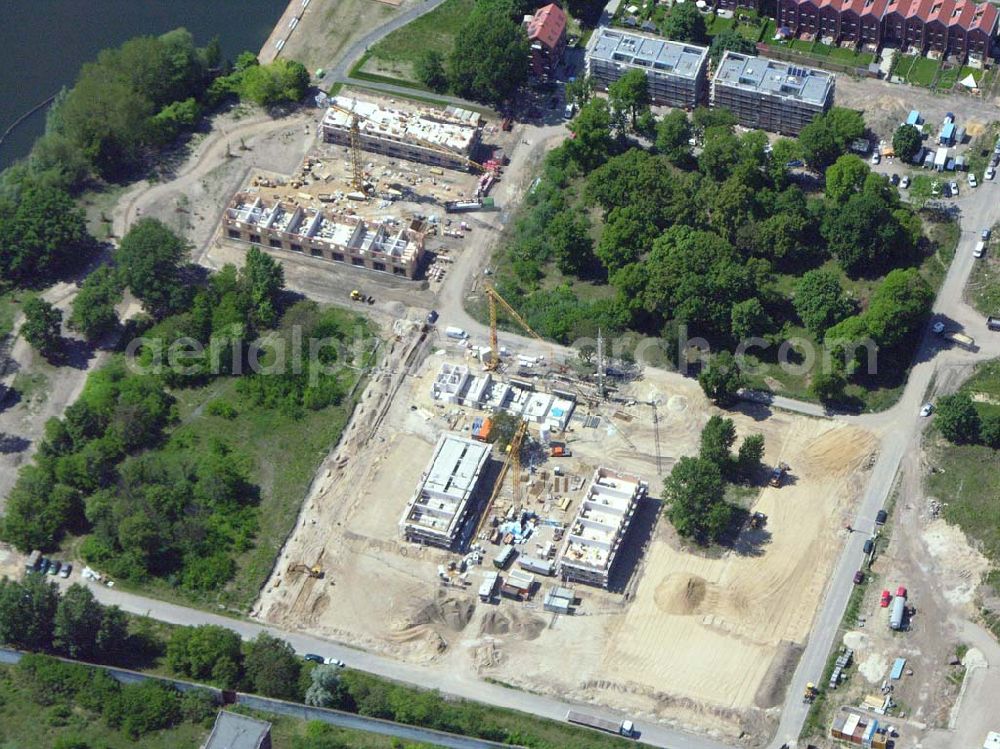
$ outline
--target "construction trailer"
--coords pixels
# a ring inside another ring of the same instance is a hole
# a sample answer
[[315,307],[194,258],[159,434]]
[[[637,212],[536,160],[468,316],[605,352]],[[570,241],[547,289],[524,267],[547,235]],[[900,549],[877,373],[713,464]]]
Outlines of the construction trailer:
[[510,544],[505,544],[501,550],[493,560],[493,565],[498,569],[506,569],[510,564],[517,552],[514,546]]
[[414,494],[407,505],[400,523],[400,532],[405,540],[447,549],[454,547],[469,516],[476,504],[472,499],[477,490],[490,456],[491,446],[451,433],[444,433],[439,439],[430,461]]
[[830,731],[831,737],[846,742],[871,749],[885,749],[888,739],[886,729],[881,727],[878,720],[873,717],[863,713],[842,707],[841,712],[835,715]]
[[534,576],[521,570],[513,570],[503,582],[500,588],[502,596],[516,600],[524,600],[530,597],[535,581]]
[[554,586],[546,592],[543,602],[543,610],[553,613],[562,614],[570,614],[575,601],[575,597],[573,591],[569,588],[558,586]]
[[489,570],[484,572],[483,579],[478,592],[480,600],[488,603],[492,601],[496,595],[497,589],[500,584],[501,579],[498,571]]
[[555,564],[552,560],[540,559],[533,557],[521,555],[518,559],[518,566],[527,572],[538,574],[545,576],[552,576],[555,572]]

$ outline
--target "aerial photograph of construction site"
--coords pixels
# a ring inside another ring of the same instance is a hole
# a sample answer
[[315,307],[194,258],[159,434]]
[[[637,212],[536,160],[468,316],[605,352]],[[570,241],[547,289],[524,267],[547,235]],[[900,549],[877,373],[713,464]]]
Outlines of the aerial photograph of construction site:
[[0,253],[0,747],[25,745],[37,721],[40,749],[184,746],[232,749],[401,748],[621,749],[640,744],[670,749],[1000,749],[996,706],[1000,683],[1000,202],[989,197],[1000,181],[1000,11],[988,3],[817,5],[815,0],[739,1],[288,0],[243,0],[242,33],[200,38],[211,28],[162,30],[141,13],[133,40],[81,54],[78,82],[46,81],[0,136]]

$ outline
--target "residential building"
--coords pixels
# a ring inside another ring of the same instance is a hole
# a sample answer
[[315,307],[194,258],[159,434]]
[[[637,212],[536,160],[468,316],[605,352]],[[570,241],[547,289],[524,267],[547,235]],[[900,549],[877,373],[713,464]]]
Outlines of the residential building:
[[448,549],[455,547],[474,504],[472,500],[490,456],[491,446],[450,433],[445,433],[439,438],[431,459],[412,498],[408,501],[400,526],[401,535],[407,540]]
[[606,588],[609,584],[613,567],[635,514],[638,503],[647,493],[649,486],[638,477],[599,466],[594,474],[576,515],[568,529],[559,560],[559,574],[564,581],[577,581]]
[[533,15],[525,16],[523,24],[529,40],[532,73],[537,76],[550,75],[560,62],[566,46],[566,14],[558,4],[551,3],[538,9]]
[[453,106],[442,109],[407,110],[386,108],[377,104],[343,96],[336,96],[329,100],[330,106],[321,123],[323,138],[328,142],[350,146],[352,120],[357,120],[360,147],[368,151],[456,170],[468,170],[475,150],[480,142],[482,119],[478,113]]
[[809,34],[833,44],[849,43],[875,48],[888,45],[898,47],[905,52],[955,57],[961,60],[969,59],[973,63],[981,63],[992,54],[992,42],[997,30],[999,13],[997,6],[987,2],[978,3],[973,0],[778,0],[778,26],[788,28],[794,35]]
[[271,723],[228,711],[222,710],[218,714],[212,731],[202,749],[271,749]]
[[288,200],[268,200],[258,192],[242,191],[235,195],[223,217],[225,236],[229,239],[286,251],[412,279],[416,278],[424,248],[424,236],[421,222],[414,221],[401,228],[393,223],[370,223],[356,216],[339,213],[331,209],[304,205]]
[[834,92],[834,75],[828,72],[794,65],[784,62],[727,51],[720,62],[711,86],[711,106],[728,108],[735,113],[741,125],[795,136],[817,115],[826,111],[832,104]]
[[594,32],[588,45],[586,60],[587,73],[603,91],[630,69],[639,69],[646,73],[651,98],[654,103],[681,108],[694,108],[705,95],[708,52],[706,48],[647,35],[601,27]]

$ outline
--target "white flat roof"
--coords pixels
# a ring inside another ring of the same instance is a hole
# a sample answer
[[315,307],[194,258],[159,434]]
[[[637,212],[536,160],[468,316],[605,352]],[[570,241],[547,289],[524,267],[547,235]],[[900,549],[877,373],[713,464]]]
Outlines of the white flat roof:
[[587,492],[569,529],[563,551],[561,563],[607,573],[613,563],[619,544],[633,517],[635,504],[644,486],[638,477],[599,466],[595,472]]
[[[400,109],[390,109],[374,103],[344,96],[337,96],[329,101],[337,106],[356,113],[362,117],[358,124],[362,134],[368,134],[374,137],[388,137],[400,140],[418,139],[464,155],[473,143],[480,118],[477,113],[455,108],[434,112],[416,112]],[[346,129],[350,127],[351,116],[345,112],[330,107],[324,116],[323,124],[335,128]]]

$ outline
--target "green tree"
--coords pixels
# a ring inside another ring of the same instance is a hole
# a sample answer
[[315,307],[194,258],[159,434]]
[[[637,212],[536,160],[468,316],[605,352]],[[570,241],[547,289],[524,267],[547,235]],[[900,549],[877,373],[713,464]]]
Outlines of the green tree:
[[305,704],[314,706],[330,708],[339,706],[341,698],[341,689],[340,670],[337,666],[327,665],[317,665],[310,674],[311,682],[305,693]]
[[584,276],[593,271],[595,258],[593,251],[593,243],[589,234],[589,222],[585,213],[566,210],[555,215],[549,222],[547,240],[552,250],[557,266],[562,273]]
[[826,197],[838,203],[843,203],[851,196],[861,191],[868,176],[871,172],[866,162],[854,154],[845,154],[827,168],[825,176],[825,191]]
[[673,164],[679,166],[687,165],[691,158],[691,151],[690,140],[692,136],[691,124],[684,110],[674,109],[669,112],[657,123],[655,144],[658,151],[665,156]]
[[834,162],[839,155],[847,150],[848,145],[854,140],[859,138],[864,134],[865,124],[860,112],[842,107],[833,107],[827,112],[818,116],[801,130],[798,139],[803,151],[806,162],[815,169],[821,171]]
[[745,437],[740,445],[736,461],[736,470],[739,476],[745,481],[751,481],[760,471],[765,452],[765,442],[762,434],[753,434]]
[[59,600],[58,589],[41,575],[33,574],[27,576],[23,582],[15,582],[6,578],[0,579],[0,642],[25,650],[42,651],[50,649],[52,645],[54,623]]
[[62,311],[56,308],[48,302],[38,297],[33,297],[26,302],[24,306],[25,319],[21,327],[21,333],[30,345],[44,355],[49,356],[57,351],[61,340]]
[[851,313],[851,306],[844,296],[839,276],[833,271],[817,269],[806,272],[796,284],[793,302],[796,312],[806,328],[817,336],[821,336],[830,327]]
[[607,216],[595,253],[609,274],[613,274],[622,268],[639,260],[650,249],[657,234],[657,229],[644,210],[635,206],[614,207]]
[[181,720],[180,695],[173,687],[157,681],[145,681],[135,684],[129,684],[122,687],[116,699],[110,700],[104,709],[104,717],[109,726],[119,729],[134,740],[146,734],[166,729],[175,725]]
[[893,135],[892,142],[894,152],[897,157],[906,162],[910,162],[920,149],[922,141],[922,136],[920,131],[915,126],[907,124],[902,124],[896,130]]
[[242,75],[239,87],[240,96],[262,106],[273,106],[281,104],[298,102],[303,99],[309,87],[310,80],[309,73],[302,64],[296,61],[280,58],[267,65],[255,65],[246,69]]
[[971,398],[967,393],[962,392],[940,398],[937,403],[934,422],[945,438],[956,444],[964,444],[977,442],[980,438],[981,421],[979,415]]
[[990,411],[981,415],[980,420],[980,440],[983,444],[995,449],[1000,448],[1000,412],[994,411]]
[[433,91],[440,93],[445,91],[449,85],[444,65],[444,57],[437,50],[425,50],[416,61],[414,71],[419,81]]
[[611,130],[611,118],[607,103],[604,99],[594,98],[581,108],[576,117],[567,125],[574,137],[564,144],[571,159],[577,163],[584,172],[589,172],[607,161],[610,155],[612,145]]
[[732,28],[727,28],[712,37],[710,48],[710,55],[713,65],[717,66],[725,52],[730,51],[746,55],[756,55],[756,46],[753,41],[747,38]]
[[181,308],[187,297],[187,289],[182,279],[181,268],[188,251],[186,243],[166,225],[154,218],[143,218],[136,222],[123,237],[115,254],[122,281],[143,304],[147,311],[155,317],[160,318]]
[[166,658],[167,664],[175,673],[202,681],[210,681],[224,688],[237,688],[240,679],[243,659],[242,642],[238,634],[228,628],[212,625],[176,629],[167,644]]
[[254,693],[276,698],[290,700],[300,700],[298,681],[301,663],[294,650],[286,641],[262,633],[246,645],[244,664],[247,684]]
[[736,440],[736,432],[734,422],[730,419],[716,415],[712,415],[701,432],[699,457],[717,465],[724,476],[728,472],[732,458],[731,449]]
[[680,536],[692,538],[702,544],[720,539],[732,521],[733,509],[724,499],[724,484],[719,467],[710,460],[685,456],[676,463],[664,484],[663,498],[666,503],[666,515]]
[[840,367],[833,367],[829,369],[815,372],[812,377],[809,388],[810,393],[823,403],[830,403],[835,402],[843,398],[847,381],[842,372]]
[[596,87],[592,78],[584,75],[576,78],[570,81],[565,84],[565,95],[567,103],[575,105],[577,109],[580,109],[590,101],[594,94]]
[[930,312],[935,293],[916,268],[894,270],[887,274],[872,296],[865,314],[866,325],[870,334],[880,346],[893,347],[901,344],[917,335]]
[[72,312],[67,324],[71,329],[81,332],[89,340],[97,340],[115,330],[118,324],[118,319],[115,307],[122,297],[122,286],[114,270],[107,266],[102,266],[87,276],[72,304]]
[[262,251],[256,246],[251,246],[246,254],[245,263],[239,274],[238,284],[245,301],[244,305],[247,310],[247,322],[253,330],[258,330],[273,327],[277,320],[280,296],[284,287],[284,277],[283,266],[273,258]]
[[96,600],[89,589],[75,582],[68,588],[59,601],[54,620],[53,643],[58,650],[75,659],[92,659],[97,653],[97,642],[103,619],[103,608]]
[[512,19],[507,3],[484,0],[478,3],[456,35],[453,48],[447,60],[447,72],[451,90],[458,95],[499,106],[510,100],[521,85],[527,81],[529,70],[529,44],[523,29]]
[[118,606],[104,606],[102,612],[101,622],[95,642],[95,651],[98,658],[103,662],[117,662],[130,659],[134,656],[132,649],[132,642],[129,632],[128,617]]
[[672,40],[697,44],[702,44],[706,41],[707,31],[705,19],[693,3],[685,3],[683,4],[674,4],[662,26],[662,34]]
[[761,302],[756,298],[752,298],[733,304],[731,314],[732,326],[731,330],[733,338],[737,340],[742,340],[761,335],[770,326],[771,322]]
[[651,100],[648,88],[648,81],[644,70],[632,68],[608,86],[608,96],[612,111],[629,115],[632,128],[636,128],[636,123],[640,114],[648,111]]
[[706,395],[721,408],[731,408],[738,400],[738,392],[745,384],[745,379],[733,355],[727,351],[721,351],[712,358],[699,374],[698,381]]
[[772,145],[767,171],[775,188],[782,189],[787,186],[790,164],[803,159],[803,151],[798,141],[790,138],[779,138]]

